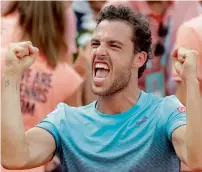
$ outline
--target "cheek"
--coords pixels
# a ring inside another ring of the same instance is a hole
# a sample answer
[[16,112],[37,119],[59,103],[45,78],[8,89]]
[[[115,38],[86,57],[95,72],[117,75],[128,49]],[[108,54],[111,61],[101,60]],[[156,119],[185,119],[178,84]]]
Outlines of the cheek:
[[122,64],[124,63],[120,63],[122,62],[117,60],[112,63],[113,68],[112,71],[112,75],[116,76],[115,77],[119,75],[119,74],[123,72],[123,69],[126,67]]

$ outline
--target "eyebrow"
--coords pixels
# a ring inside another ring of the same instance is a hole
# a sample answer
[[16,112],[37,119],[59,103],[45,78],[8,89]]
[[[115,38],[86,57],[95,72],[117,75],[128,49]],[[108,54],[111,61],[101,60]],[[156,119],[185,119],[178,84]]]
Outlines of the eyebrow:
[[[111,44],[115,44],[113,43],[118,44],[121,46],[125,45],[121,42],[117,40],[109,39],[111,40],[107,40],[106,42]],[[100,42],[98,39],[94,38],[92,38],[91,40],[91,44],[93,42]]]
[[97,39],[93,38],[91,39],[91,43],[94,42],[101,42]]

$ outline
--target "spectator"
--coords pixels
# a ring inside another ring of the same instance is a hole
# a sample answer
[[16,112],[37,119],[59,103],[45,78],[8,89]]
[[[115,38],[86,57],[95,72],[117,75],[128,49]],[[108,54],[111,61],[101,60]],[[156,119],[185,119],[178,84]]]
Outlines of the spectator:
[[[66,37],[68,33],[66,33],[66,20],[65,15],[68,8],[68,4],[64,4],[67,2],[51,1],[14,1],[9,3],[3,14],[1,22],[2,30],[2,46],[5,50],[10,42],[15,42],[29,40],[41,50],[33,66],[26,72],[24,74],[22,78],[20,88],[21,98],[21,110],[23,114],[24,125],[25,131],[33,127],[43,119],[45,115],[52,111],[59,102],[64,102],[70,105],[77,106],[81,105],[80,94],[80,90],[82,82],[82,79],[68,63],[70,54],[67,43]],[[43,167],[41,167],[30,171],[36,171],[38,172],[43,171]],[[2,62],[4,60],[2,56]]]

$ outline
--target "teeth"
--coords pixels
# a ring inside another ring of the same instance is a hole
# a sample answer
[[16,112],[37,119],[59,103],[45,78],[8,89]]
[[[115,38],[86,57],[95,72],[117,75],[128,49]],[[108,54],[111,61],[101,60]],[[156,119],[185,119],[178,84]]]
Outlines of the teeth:
[[109,70],[109,68],[106,64],[100,63],[96,63],[95,68],[99,68]]

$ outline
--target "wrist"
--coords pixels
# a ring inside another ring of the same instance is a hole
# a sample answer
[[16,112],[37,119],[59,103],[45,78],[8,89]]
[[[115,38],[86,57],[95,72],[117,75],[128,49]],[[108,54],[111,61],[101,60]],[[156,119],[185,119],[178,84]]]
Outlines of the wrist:
[[191,87],[195,86],[199,87],[199,80],[195,77],[189,77],[183,80],[183,81],[186,87],[193,86]]
[[11,91],[12,90],[18,91],[19,89],[21,79],[21,75],[13,75],[10,73],[3,73],[1,84],[2,91],[7,90]]
[[18,69],[13,69],[12,67],[6,66],[5,66],[2,73],[3,73],[3,76],[11,77],[15,78],[19,78],[23,75],[22,74],[21,70],[17,68]]

